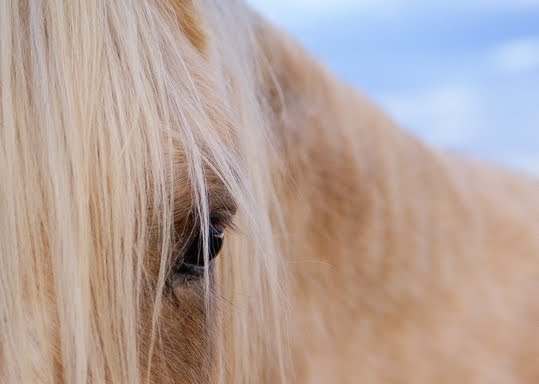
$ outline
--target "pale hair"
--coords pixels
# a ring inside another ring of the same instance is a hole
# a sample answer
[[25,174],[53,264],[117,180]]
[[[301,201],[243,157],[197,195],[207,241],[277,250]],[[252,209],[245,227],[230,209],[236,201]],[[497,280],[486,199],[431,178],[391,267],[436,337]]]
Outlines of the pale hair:
[[[54,0],[32,1],[6,0],[0,2],[0,304],[1,334],[0,378],[2,382],[91,382],[144,383],[151,358],[140,360],[139,311],[147,279],[146,258],[153,224],[160,226],[160,273],[153,291],[153,344],[159,329],[159,314],[166,267],[171,256],[175,188],[190,188],[201,229],[207,237],[208,204],[206,175],[209,169],[220,178],[238,206],[238,235],[227,241],[226,262],[220,262],[219,285],[223,298],[219,305],[219,374],[222,382],[245,382],[271,373],[263,372],[265,360],[277,361],[281,380],[284,368],[283,326],[280,253],[275,240],[280,216],[268,170],[277,166],[272,154],[272,139],[258,97],[259,74],[251,61],[257,49],[245,11],[228,18],[239,5],[234,2],[201,10],[207,17],[205,26],[213,67],[195,54],[168,6],[152,0],[129,2],[102,0]],[[194,77],[191,69],[197,67],[203,77]],[[227,121],[218,121],[215,116],[227,116]],[[217,136],[219,128],[228,133]]]

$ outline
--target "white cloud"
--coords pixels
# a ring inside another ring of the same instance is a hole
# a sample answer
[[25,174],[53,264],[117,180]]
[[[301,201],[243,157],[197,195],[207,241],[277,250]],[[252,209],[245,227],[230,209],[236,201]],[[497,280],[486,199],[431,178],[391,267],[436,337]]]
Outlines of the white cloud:
[[521,38],[502,43],[494,49],[492,56],[492,60],[496,69],[508,73],[519,73],[539,69],[539,38]]
[[539,154],[519,154],[506,159],[505,162],[508,166],[518,169],[531,175],[539,178]]
[[396,120],[400,124],[425,138],[429,142],[440,146],[457,148],[471,141],[482,133],[486,124],[482,102],[479,93],[474,89],[468,86],[446,85],[431,89],[383,96],[378,98],[381,103]]

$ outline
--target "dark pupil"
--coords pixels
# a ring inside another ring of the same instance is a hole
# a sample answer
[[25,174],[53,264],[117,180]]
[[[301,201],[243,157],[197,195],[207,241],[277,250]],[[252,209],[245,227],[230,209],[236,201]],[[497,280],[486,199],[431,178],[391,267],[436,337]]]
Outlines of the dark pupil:
[[[203,267],[205,266],[204,260],[202,239],[200,234],[193,239],[189,248],[184,257],[183,264],[192,266]],[[210,224],[208,240],[208,258],[210,262],[218,255],[222,247],[224,239],[224,232],[222,228]]]

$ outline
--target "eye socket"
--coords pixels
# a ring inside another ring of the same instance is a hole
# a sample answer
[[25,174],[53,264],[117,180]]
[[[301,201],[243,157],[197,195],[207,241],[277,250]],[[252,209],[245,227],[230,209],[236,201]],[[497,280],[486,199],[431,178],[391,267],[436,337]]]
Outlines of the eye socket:
[[[204,259],[204,251],[201,234],[199,232],[192,240],[183,257],[182,263],[178,270],[179,274],[195,277],[199,277],[203,276],[205,267],[206,265]],[[208,235],[208,261],[210,264],[217,257],[221,250],[224,242],[224,231],[223,227],[217,224],[212,220],[210,224]]]

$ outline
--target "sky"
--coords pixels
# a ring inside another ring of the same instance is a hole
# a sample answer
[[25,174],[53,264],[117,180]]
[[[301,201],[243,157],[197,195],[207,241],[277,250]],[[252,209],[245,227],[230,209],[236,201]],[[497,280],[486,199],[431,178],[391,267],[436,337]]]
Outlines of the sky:
[[470,154],[475,157],[539,176],[539,0],[446,0],[437,2],[424,0],[249,0],[252,5],[276,24],[290,32],[315,56],[328,65],[334,73],[368,94],[404,128],[416,134],[432,145]]

